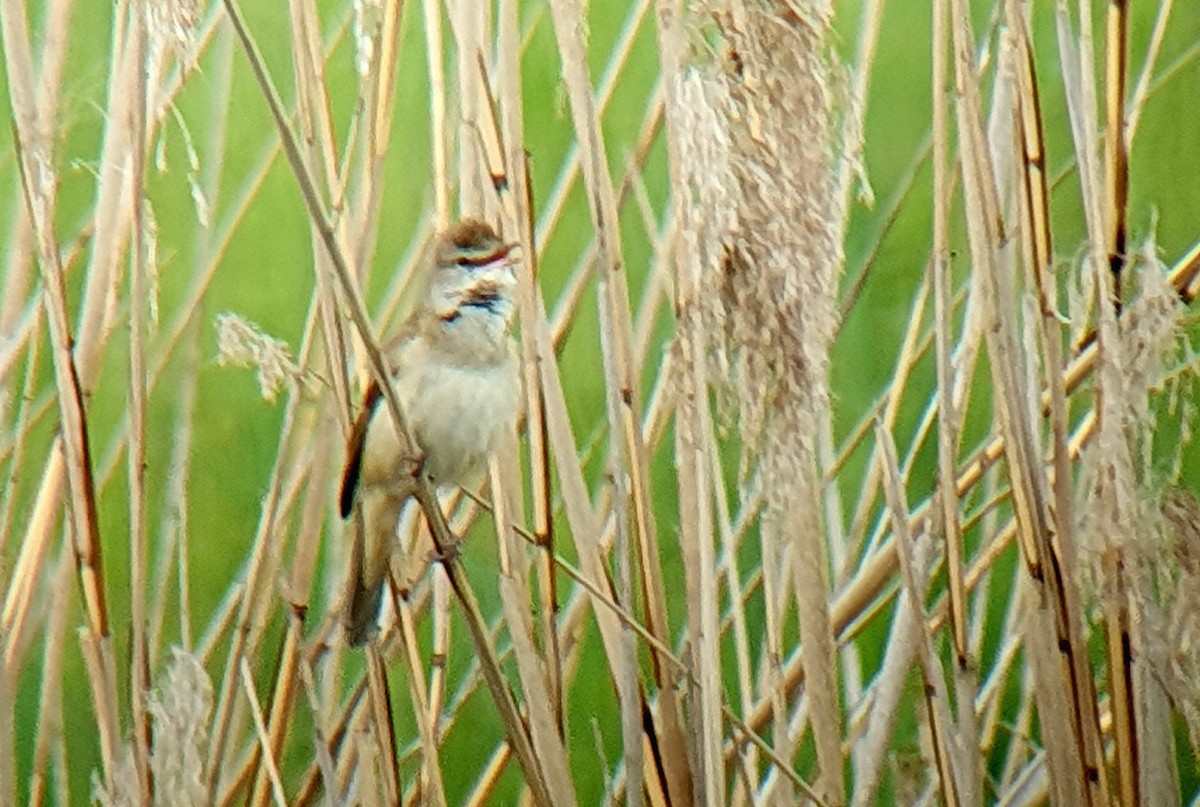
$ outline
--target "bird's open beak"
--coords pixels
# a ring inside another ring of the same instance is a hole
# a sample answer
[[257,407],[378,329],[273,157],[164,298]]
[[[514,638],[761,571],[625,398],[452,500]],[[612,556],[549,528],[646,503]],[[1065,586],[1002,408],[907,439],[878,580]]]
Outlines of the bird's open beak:
[[523,260],[524,254],[520,244],[513,242],[505,245],[504,249],[497,257],[481,267],[476,275],[497,286],[511,286],[516,284],[515,271],[518,264]]
[[501,261],[504,265],[512,271],[515,271],[516,266],[524,259],[524,252],[520,243],[516,242],[512,242],[505,245],[505,251]]

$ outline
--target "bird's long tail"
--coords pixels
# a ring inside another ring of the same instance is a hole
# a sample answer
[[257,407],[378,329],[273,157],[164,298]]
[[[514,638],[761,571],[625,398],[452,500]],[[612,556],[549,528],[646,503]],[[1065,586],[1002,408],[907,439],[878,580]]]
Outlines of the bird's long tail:
[[362,646],[371,641],[378,633],[378,618],[390,566],[390,559],[396,536],[396,526],[404,500],[389,496],[368,495],[364,495],[360,515],[355,514],[354,535],[343,617],[343,625],[347,641],[354,646]]

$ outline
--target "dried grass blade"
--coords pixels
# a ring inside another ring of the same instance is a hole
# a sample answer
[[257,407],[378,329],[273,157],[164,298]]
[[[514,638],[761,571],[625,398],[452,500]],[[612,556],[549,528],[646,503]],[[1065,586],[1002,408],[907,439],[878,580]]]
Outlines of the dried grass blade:
[[464,803],[465,807],[485,807],[493,803],[494,791],[498,784],[500,777],[512,756],[511,746],[506,743],[501,743],[488,761],[468,799]]
[[952,364],[952,296],[950,272],[949,219],[952,171],[949,163],[946,54],[949,47],[947,0],[939,0],[934,4],[933,59],[933,154],[934,176],[933,211],[933,275],[935,318],[938,427],[938,485],[937,494],[945,539],[951,626],[958,669],[966,669],[970,653],[967,634],[966,600],[963,585],[963,540],[955,481],[960,418],[954,404],[955,379]]
[[[600,129],[600,121],[588,78],[581,9],[571,1],[551,0],[551,11],[581,157],[587,201],[596,238],[602,349],[604,360],[610,432],[621,437],[620,447],[614,443],[614,480],[628,474],[630,501],[614,500],[614,510],[619,519],[632,517],[648,626],[655,636],[663,640],[670,635],[667,619],[665,589],[658,560],[660,555],[650,503],[649,467],[638,414],[638,384],[633,372],[631,312],[618,227],[618,208]],[[659,701],[661,722],[658,728],[672,763],[671,770],[680,772],[671,789],[673,798],[686,800],[689,763],[684,748],[682,719],[671,668],[653,654],[656,683],[665,696]],[[640,741],[625,737],[628,766],[640,768]],[[623,700],[623,708],[632,709],[632,701]]]
[[[488,93],[489,130],[481,134],[496,146],[488,152],[488,172],[500,197],[506,218],[512,224],[526,259],[518,265],[518,305],[525,332],[532,332],[538,317],[536,290],[539,276],[538,254],[533,225],[534,205],[528,153],[525,149],[522,85],[521,81],[518,6],[514,0],[503,0],[499,7],[498,67],[496,72],[497,98]],[[520,342],[525,396],[525,429],[529,442],[529,473],[533,511],[533,530],[538,549],[538,572],[542,646],[554,719],[560,735],[565,733],[563,713],[563,675],[558,620],[559,602],[554,563],[554,534],[551,507],[552,484],[544,391],[539,381],[535,340],[527,337]],[[480,55],[480,69],[485,89],[491,87]],[[496,109],[497,99],[502,104],[499,116]]]
[[1169,23],[1174,6],[1174,0],[1160,0],[1150,41],[1139,78],[1128,107],[1127,134],[1127,147],[1132,149],[1141,115],[1150,94],[1151,80]]
[[1118,548],[1111,547],[1106,550],[1102,559],[1102,567],[1113,591],[1108,594],[1104,609],[1105,621],[1106,657],[1108,674],[1114,760],[1121,804],[1137,805],[1142,803],[1140,794],[1142,777],[1138,736],[1140,722],[1139,705],[1135,697],[1134,668],[1134,643],[1131,633],[1129,597],[1125,579],[1127,574],[1121,552]]
[[[45,642],[41,678],[38,725],[27,804],[31,807],[41,807],[49,780],[47,767],[53,744],[62,742],[63,725],[63,674],[62,659],[65,642],[67,618],[70,608],[53,608],[45,632]],[[65,541],[58,560],[53,591],[55,600],[61,602],[68,601],[73,573],[73,561]],[[15,805],[16,769],[6,771],[0,768],[0,778],[10,783],[11,793],[0,792],[0,803]],[[0,682],[0,701],[3,715],[12,714],[6,701],[8,684]],[[16,680],[8,675],[4,674],[5,681]]]
[[4,638],[4,664],[7,675],[14,676],[19,668],[30,640],[28,622],[33,613],[33,605],[38,582],[43,576],[55,528],[65,470],[65,456],[59,448],[50,452],[36,498],[29,513],[19,552],[7,585],[3,611],[0,617],[0,631]]
[[[986,148],[979,113],[979,91],[974,79],[969,23],[964,2],[954,2],[954,34],[956,54],[956,85],[959,89],[959,130],[964,152],[963,171],[971,248],[974,262],[988,289],[995,325],[987,332],[1000,419],[1023,553],[1033,582],[1053,614],[1055,644],[1063,654],[1057,682],[1048,664],[1035,665],[1042,678],[1038,690],[1047,707],[1060,702],[1044,690],[1057,686],[1065,687],[1068,709],[1065,713],[1043,708],[1043,725],[1064,720],[1071,728],[1073,747],[1050,748],[1052,758],[1059,758],[1059,776],[1074,778],[1090,803],[1106,800],[1093,688],[1073,580],[1064,574],[1058,548],[1050,546],[1053,523],[1049,510],[1035,432],[1021,401],[1013,290],[999,270],[1003,229],[994,174]],[[1078,760],[1075,770],[1069,770],[1067,760]],[[1036,642],[1050,641],[1050,637],[1037,637]]]
[[[951,736],[952,725],[949,698],[941,665],[934,652],[930,635],[920,629],[928,622],[923,605],[929,577],[923,570],[924,564],[917,557],[917,547],[907,527],[907,504],[904,499],[903,482],[891,436],[880,423],[876,423],[876,442],[880,446],[884,475],[884,490],[899,552],[904,594],[910,607],[919,614],[916,653],[922,671],[924,696],[928,711],[937,770],[943,800],[950,807],[964,803],[963,781],[975,763],[973,759],[964,760],[963,750],[973,750],[969,744],[973,738]],[[965,708],[974,709],[973,702]],[[966,760],[968,767],[961,765]]]
[[130,678],[134,765],[142,803],[151,804],[153,792],[150,758],[153,740],[148,709],[150,690],[147,601],[147,520],[146,489],[147,385],[145,347],[148,274],[157,270],[147,264],[152,258],[149,230],[150,226],[145,175],[149,122],[146,118],[146,109],[150,102],[148,43],[150,19],[148,5],[130,9],[133,46],[139,67],[135,74],[131,126],[133,130],[130,168],[133,191],[133,210],[130,281],[129,402],[129,430],[128,467],[130,534],[131,647]]
[[[545,662],[539,655],[535,644],[532,620],[528,604],[531,600],[523,545],[511,527],[513,506],[518,497],[514,475],[501,472],[501,462],[492,462],[490,480],[493,493],[494,515],[501,555],[500,572],[500,598],[525,699],[530,737],[555,805],[573,805],[578,802],[571,775],[564,738],[560,732],[556,704],[552,695]],[[510,468],[516,466],[517,456],[515,441],[511,441],[504,453],[504,465]]]
[[[451,587],[464,610],[465,619],[480,661],[484,677],[505,728],[508,741],[512,744],[536,804],[547,807],[553,803],[551,793],[532,745],[527,728],[519,713],[514,699],[500,669],[497,654],[476,597],[467,582],[460,561],[456,559],[443,566]],[[431,490],[426,486],[420,486],[415,495],[431,528],[435,545],[439,551],[452,544],[454,537],[447,526]]]
[[[398,766],[391,694],[385,666],[377,645],[373,643],[365,647],[367,672],[367,708],[380,769],[383,775],[383,797],[387,805],[400,804],[401,786]],[[360,754],[355,772],[359,776],[364,776],[369,765]],[[410,678],[410,687],[414,679]]]
[[[90,633],[84,642],[92,668],[91,682],[100,732],[107,784],[111,784],[118,738],[116,681],[109,631],[93,470],[84,398],[68,319],[65,284],[59,249],[52,231],[55,205],[54,174],[49,161],[48,144],[28,138],[37,137],[29,128],[35,113],[24,104],[31,99],[14,89],[12,96],[15,107],[13,133],[25,207],[34,231],[44,288],[61,422],[61,433],[51,446],[51,453],[62,453],[66,466],[71,506],[69,512],[78,573],[81,581]],[[6,51],[11,64],[14,4],[5,2],[0,9]]]
[[269,713],[255,754],[257,759],[265,760],[266,765],[257,769],[247,804],[256,807],[266,807],[273,794],[277,772],[271,772],[272,761],[281,757],[284,742],[292,716],[300,655],[303,639],[303,609],[292,606],[288,618],[288,625],[280,655],[281,660],[275,677],[269,700]]
[[[397,599],[397,612],[399,616],[401,649],[406,668],[406,677],[413,714],[418,729],[422,763],[421,780],[418,790],[422,795],[422,802],[437,806],[446,804],[446,800],[437,744],[439,712],[430,710],[426,684],[421,667],[421,653],[417,644],[415,624],[409,604]],[[389,768],[395,768],[396,762],[395,738],[391,720],[390,701],[387,728],[390,741],[384,745]],[[371,665],[376,664],[375,651],[373,647],[369,652]],[[372,675],[372,689],[376,685]]]
[[433,189],[435,201],[435,227],[439,232],[450,224],[451,216],[448,166],[445,101],[446,97],[441,25],[441,3],[436,0],[422,0],[422,7],[429,79],[430,131],[433,162]]
[[254,685],[253,676],[248,660],[244,656],[241,660],[240,671],[243,686],[250,708],[260,747],[263,752],[271,784],[272,793],[277,804],[281,807],[286,807],[287,803],[278,766],[271,750],[270,741]]
[[1127,0],[1107,0],[1105,95],[1106,120],[1105,141],[1105,170],[1106,242],[1113,294],[1118,314],[1122,308],[1122,276],[1126,261],[1128,186],[1129,181],[1128,148],[1125,109],[1128,70],[1129,9]]

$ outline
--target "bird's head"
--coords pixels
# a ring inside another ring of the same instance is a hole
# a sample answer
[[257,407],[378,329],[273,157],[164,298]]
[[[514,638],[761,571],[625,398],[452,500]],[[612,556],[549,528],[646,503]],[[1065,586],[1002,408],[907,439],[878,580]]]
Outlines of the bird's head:
[[496,344],[506,336],[515,310],[515,268],[520,258],[520,245],[503,241],[489,224],[475,219],[465,219],[453,225],[439,236],[435,254],[435,263],[428,290],[427,303],[441,330],[454,341],[483,339]]

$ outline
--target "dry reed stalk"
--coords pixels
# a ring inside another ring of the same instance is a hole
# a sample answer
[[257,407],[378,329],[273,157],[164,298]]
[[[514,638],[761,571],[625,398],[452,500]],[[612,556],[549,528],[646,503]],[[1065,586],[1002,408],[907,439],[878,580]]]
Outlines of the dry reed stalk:
[[[407,667],[407,679],[412,706],[418,729],[422,764],[421,779],[417,789],[422,795],[422,803],[445,804],[446,800],[436,745],[439,734],[438,720],[441,710],[434,711],[430,708],[428,691],[420,663],[421,656],[416,640],[413,616],[406,603],[398,602],[397,609],[401,631],[400,642]],[[391,749],[394,758],[396,748]]]
[[[1105,98],[1105,204],[1106,240],[1109,267],[1116,308],[1120,312],[1123,298],[1122,287],[1123,273],[1126,262],[1128,183],[1128,147],[1126,122],[1126,104],[1128,69],[1129,9],[1126,0],[1111,0],[1107,5],[1106,21]],[[1135,798],[1135,792],[1123,790],[1123,799]]]
[[[81,383],[80,365],[76,362],[67,311],[65,285],[57,244],[52,231],[55,183],[46,141],[31,129],[34,117],[29,97],[21,86],[29,76],[23,76],[12,88],[17,120],[14,131],[25,206],[35,235],[39,265],[45,289],[61,420],[64,425],[61,437],[51,451],[47,470],[65,461],[71,502],[72,537],[89,620],[90,634],[84,639],[91,665],[94,704],[104,752],[106,775],[111,783],[117,737],[117,703],[115,675],[100,554],[99,532],[89,438]],[[14,23],[7,3],[3,20],[6,47],[13,47],[12,28],[24,22]],[[53,488],[61,484],[62,474],[49,473],[45,478]],[[16,51],[19,63],[27,63],[28,55],[21,46]]]
[[255,728],[264,757],[265,765],[271,784],[272,794],[276,803],[281,807],[285,807],[287,802],[275,757],[271,749],[271,742],[258,698],[255,690],[252,672],[247,659],[243,657],[241,661],[241,679],[253,719]]
[[[975,763],[973,758],[965,758],[961,747],[974,738],[960,733],[951,734],[952,719],[948,693],[940,663],[935,655],[930,635],[918,629],[914,643],[924,683],[923,688],[933,746],[934,766],[937,772],[943,802],[949,806],[978,802],[980,794],[969,789],[974,786],[970,781]],[[906,608],[917,612],[917,627],[928,622],[923,603],[928,583],[927,561],[918,557],[918,551],[907,528],[906,515],[908,508],[901,489],[901,479],[894,444],[882,426],[877,426],[876,439],[882,450],[886,494],[899,549]],[[972,700],[964,707],[973,711],[975,705]]]
[[[559,627],[559,598],[554,566],[554,537],[551,497],[551,471],[544,396],[539,382],[533,339],[524,339],[521,343],[526,430],[529,437],[530,479],[535,540],[540,550],[538,577],[541,640],[546,660],[549,694],[559,735],[564,735],[563,676]],[[518,269],[518,300],[521,322],[534,324],[537,314],[535,292],[538,277],[537,246],[534,241],[532,190],[521,106],[523,91],[520,79],[520,54],[518,8],[514,0],[503,0],[499,6],[498,71],[498,96],[503,101],[502,134],[498,139],[510,146],[503,164],[514,168],[503,172],[512,188],[511,198],[524,206],[524,215],[513,215],[519,242],[528,258]],[[498,176],[496,166],[489,165],[489,174]]]
[[[490,470],[490,485],[500,558],[500,599],[524,696],[525,715],[531,738],[551,790],[560,803],[575,803],[576,795],[569,768],[562,718],[562,674],[557,621],[557,594],[554,580],[552,538],[549,528],[549,474],[544,437],[544,411],[531,340],[524,340],[522,351],[526,397],[525,426],[534,439],[529,476],[532,482],[538,544],[543,548],[539,565],[542,620],[541,653],[537,646],[530,608],[531,598],[524,549],[511,525],[525,522],[518,480],[522,478],[516,444],[506,442]],[[478,56],[478,75],[483,92],[477,108],[476,124],[483,168],[497,194],[505,227],[515,231],[528,260],[521,263],[518,302],[524,324],[535,322],[536,252],[532,243],[532,209],[520,118],[521,94],[519,80],[516,8],[512,4],[501,8],[500,33],[501,52],[507,55],[499,72],[503,78],[498,96],[494,94],[482,52]],[[503,103],[503,133],[497,102]]]
[[[601,315],[606,324],[601,333],[609,389],[619,389],[619,414],[609,413],[610,429],[624,438],[627,453],[615,461],[627,465],[624,469],[613,468],[614,475],[622,470],[632,475],[632,490],[630,494],[636,515],[632,522],[619,514],[628,505],[618,499],[614,504],[619,530],[621,520],[637,528],[640,542],[652,543],[651,525],[645,499],[646,493],[641,483],[645,475],[645,462],[635,407],[638,396],[630,365],[633,360],[630,344],[632,328],[621,246],[616,227],[618,217],[615,189],[610,177],[599,125],[598,111],[590,87],[583,44],[583,20],[578,7],[569,3],[560,3],[552,6],[560,50],[563,54],[566,77],[577,137],[581,144],[581,160],[596,239]],[[662,596],[655,596],[649,607],[658,608]]]
[[[532,600],[527,578],[524,546],[510,526],[517,492],[511,475],[500,473],[500,462],[493,462],[490,479],[500,550],[500,598],[525,698],[525,712],[533,745],[557,804],[576,804],[577,799],[568,764],[567,751],[557,715],[557,704],[553,697],[546,661],[538,652],[534,642],[534,632],[529,604]],[[509,468],[516,465],[515,442],[500,454]]]
[[[37,737],[27,800],[28,807],[40,807],[44,802],[50,778],[46,769],[52,755],[52,747],[62,741],[63,722],[62,661],[66,635],[67,608],[54,609],[47,625],[42,670],[42,689]],[[58,559],[54,590],[66,596],[74,575],[73,559],[69,557],[68,545],[65,540]],[[6,803],[16,804],[15,795],[17,782],[16,771],[4,771],[12,788]]]
[[130,572],[132,639],[130,658],[130,683],[133,735],[132,750],[141,803],[151,804],[154,791],[149,759],[153,741],[147,703],[150,687],[147,604],[146,423],[147,397],[144,347],[150,273],[158,270],[148,266],[154,251],[146,194],[145,173],[147,153],[147,109],[152,103],[148,85],[151,16],[150,10],[145,7],[131,12],[133,47],[140,68],[136,73],[130,125],[133,129],[130,168],[134,207],[132,221],[130,285],[129,402],[130,419],[128,456]]
[[[1111,280],[1099,282],[1100,325],[1098,329],[1102,359],[1106,352],[1105,337],[1120,339],[1113,322],[1109,323],[1107,292],[1110,283],[1114,316],[1121,313],[1123,305],[1123,274],[1129,263],[1127,254],[1128,150],[1126,111],[1128,43],[1129,35],[1128,4],[1120,0],[1108,3],[1106,31],[1105,90],[1106,123],[1105,134],[1105,195],[1106,243]],[[1130,634],[1130,611],[1123,549],[1114,544],[1105,551],[1104,570],[1113,590],[1105,599],[1105,627],[1111,712],[1115,721],[1113,735],[1116,787],[1124,804],[1140,804],[1141,775],[1139,768],[1137,705],[1133,694],[1133,649]],[[1134,527],[1130,483],[1135,484],[1128,458],[1119,452],[1112,456],[1113,480],[1117,482],[1111,489],[1101,484],[1097,497],[1113,508],[1113,528],[1127,534]],[[1099,388],[1100,442],[1120,445],[1123,422],[1113,405],[1112,379],[1101,371]]]
[[[993,165],[983,147],[983,135],[978,118],[979,102],[968,45],[972,40],[963,3],[955,3],[956,86],[960,91],[959,129],[964,151],[964,186],[973,259],[985,283],[993,325],[988,331],[988,344],[1001,426],[1006,438],[1006,465],[1013,483],[1014,503],[1019,526],[1018,536],[1030,577],[1038,593],[1037,615],[1027,633],[1039,681],[1039,705],[1047,732],[1047,748],[1056,767],[1055,778],[1062,798],[1090,804],[1107,800],[1094,692],[1081,626],[1070,546],[1051,546],[1049,538],[1054,525],[1048,506],[1046,484],[1038,466],[1041,450],[1020,398],[1021,385],[1014,308],[1016,300],[1010,281],[1001,273],[1002,252],[1000,207]],[[1062,727],[1070,727],[1070,735],[1061,733]],[[1064,697],[1059,698],[1054,688],[1061,688]]]
[[[613,507],[619,534],[629,535],[627,542],[618,541],[618,581],[626,580],[625,602],[632,602],[632,552],[636,547],[642,597],[651,633],[663,640],[669,633],[666,615],[665,590],[658,561],[659,551],[649,497],[648,461],[637,414],[639,384],[633,374],[631,349],[632,329],[616,199],[587,70],[581,10],[575,3],[552,0],[551,9],[584,177],[584,185],[596,240],[598,297],[602,351],[606,385],[606,408],[612,441],[609,466],[615,496]],[[652,654],[655,683],[666,696],[660,700],[660,725],[669,787],[674,799],[690,800],[690,764],[684,750],[681,710],[675,696],[674,674]],[[642,768],[641,743],[633,715],[641,710],[630,685],[638,677],[633,669],[636,659],[632,635],[622,630],[620,642],[608,649],[619,688],[626,767],[636,772]],[[630,797],[640,801],[640,791]]]

